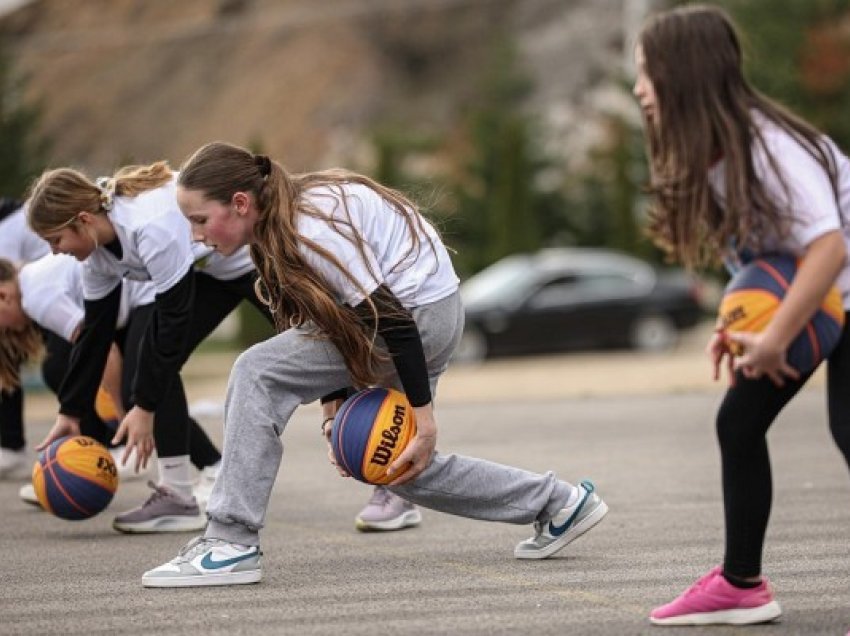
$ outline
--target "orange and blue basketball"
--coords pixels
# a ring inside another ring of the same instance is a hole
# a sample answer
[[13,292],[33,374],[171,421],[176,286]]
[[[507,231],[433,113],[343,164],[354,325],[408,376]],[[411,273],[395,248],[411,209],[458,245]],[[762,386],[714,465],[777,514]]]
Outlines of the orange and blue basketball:
[[[760,332],[768,325],[781,303],[797,271],[797,260],[788,255],[768,255],[750,262],[735,274],[726,287],[719,312],[721,326],[728,331]],[[833,286],[810,321],[788,348],[786,359],[791,366],[802,373],[811,371],[832,352],[840,337],[844,323],[844,312],[841,294],[837,288]],[[733,354],[738,355],[743,351],[733,349]]]
[[404,471],[387,478],[386,471],[416,434],[416,426],[413,411],[405,395],[393,389],[381,388],[370,388],[358,392],[346,400],[337,413],[332,428],[331,441],[336,463],[358,481],[373,484],[386,484],[395,479]]
[[116,466],[108,450],[94,439],[84,436],[59,438],[41,452],[33,468],[32,483],[39,502],[44,509],[63,519],[70,520],[80,520],[90,518],[105,509],[112,499],[119,482]]
[[99,418],[108,426],[113,429],[117,429],[120,424],[120,417],[114,401],[108,392],[101,386],[98,390],[95,401],[95,411]]

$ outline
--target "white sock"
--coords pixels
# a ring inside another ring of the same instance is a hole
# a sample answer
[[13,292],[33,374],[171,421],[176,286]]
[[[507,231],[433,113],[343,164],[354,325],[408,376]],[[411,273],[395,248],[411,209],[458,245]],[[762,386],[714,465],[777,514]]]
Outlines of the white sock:
[[180,455],[182,456],[164,457],[158,457],[157,461],[160,479],[160,484],[167,486],[181,496],[187,499],[191,499],[192,495],[192,482],[190,474],[190,467],[191,467],[189,455]]

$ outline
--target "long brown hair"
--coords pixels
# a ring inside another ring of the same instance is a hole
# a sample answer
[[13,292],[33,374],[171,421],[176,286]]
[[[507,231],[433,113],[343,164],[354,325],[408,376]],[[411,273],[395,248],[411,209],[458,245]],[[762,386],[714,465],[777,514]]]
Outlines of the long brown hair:
[[[758,250],[765,235],[787,236],[790,220],[787,201],[791,198],[785,176],[767,147],[753,116],[756,112],[786,132],[825,169],[837,198],[837,170],[835,159],[820,132],[750,86],[743,74],[741,44],[729,15],[715,7],[692,5],[657,14],[647,23],[637,39],[644,52],[647,73],[656,93],[657,124],[646,124],[651,178],[649,189],[653,199],[648,230],[653,239],[673,257],[691,267],[714,263],[731,242]],[[770,171],[774,172],[784,192],[784,202],[771,197],[754,169],[753,149],[756,142],[762,145]],[[707,178],[709,170],[721,158],[724,163],[725,190],[722,205],[716,199]]]
[[[302,245],[325,259],[342,273],[367,299],[373,316],[377,318],[377,310],[366,291],[331,251],[298,233],[298,217],[303,214],[325,221],[353,244],[368,266],[364,250],[365,241],[353,224],[343,186],[347,184],[359,184],[374,190],[407,222],[411,238],[410,249],[395,267],[401,267],[409,255],[420,250],[420,233],[424,234],[423,220],[414,204],[402,194],[384,186],[365,176],[339,169],[301,174],[289,174],[279,163],[236,146],[221,142],[213,142],[197,150],[180,169],[179,184],[186,189],[200,192],[207,199],[229,205],[235,192],[252,193],[260,215],[254,229],[256,240],[249,249],[259,273],[258,296],[270,307],[279,331],[291,326],[314,325],[319,329],[315,335],[328,338],[340,351],[356,384],[365,386],[374,382],[378,363],[386,360],[386,355],[375,347],[375,330],[366,328],[352,308],[338,302],[325,278],[306,262],[301,251]],[[330,215],[311,202],[311,198],[325,196],[333,200],[342,213]],[[379,280],[380,272],[370,272]]]
[[[42,335],[38,327],[33,321],[28,319],[26,327],[22,330],[14,330],[10,328],[0,328],[0,391],[5,392],[18,388],[21,382],[20,369],[23,364],[37,362],[44,356],[44,347]],[[0,259],[0,282],[17,281],[17,269],[11,262],[5,259]]]
[[127,166],[118,170],[113,177],[94,182],[81,172],[70,168],[48,170],[35,180],[29,190],[29,222],[32,230],[41,235],[68,226],[76,228],[76,217],[82,211],[97,214],[105,213],[110,209],[113,196],[135,196],[143,192],[162,186],[172,178],[173,174],[165,160],[148,165]]

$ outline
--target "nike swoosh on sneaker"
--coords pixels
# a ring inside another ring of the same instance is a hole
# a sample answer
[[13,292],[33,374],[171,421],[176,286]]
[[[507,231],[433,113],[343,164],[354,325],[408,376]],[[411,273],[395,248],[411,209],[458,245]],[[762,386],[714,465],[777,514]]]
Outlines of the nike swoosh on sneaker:
[[551,535],[555,537],[561,536],[572,524],[577,516],[581,511],[591,494],[590,490],[585,489],[585,495],[579,503],[574,512],[562,525],[556,526],[550,520],[548,530]]
[[218,561],[213,560],[211,556],[212,552],[208,552],[203,558],[200,563],[203,568],[209,570],[220,569],[240,562],[253,557],[257,555],[257,552],[253,552],[235,557]]

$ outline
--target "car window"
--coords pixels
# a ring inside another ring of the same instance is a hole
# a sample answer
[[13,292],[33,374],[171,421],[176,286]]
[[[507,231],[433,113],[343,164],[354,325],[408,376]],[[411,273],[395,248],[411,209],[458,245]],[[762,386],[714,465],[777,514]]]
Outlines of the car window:
[[535,309],[543,309],[565,305],[636,296],[643,293],[641,284],[633,278],[616,272],[584,272],[580,274],[561,277],[548,282],[529,298],[528,306]]
[[506,258],[487,268],[464,282],[461,288],[464,303],[471,305],[483,305],[509,307],[519,304],[528,292],[535,275],[533,268],[527,259],[519,258]]

